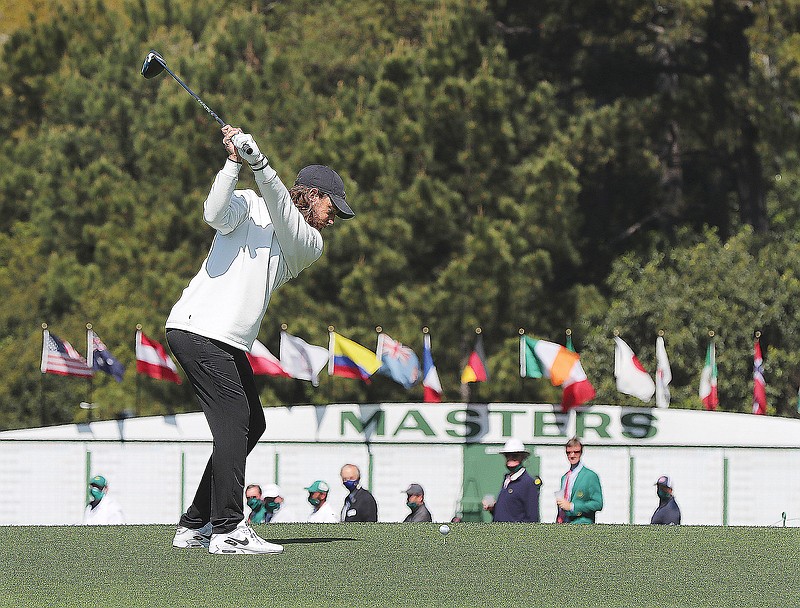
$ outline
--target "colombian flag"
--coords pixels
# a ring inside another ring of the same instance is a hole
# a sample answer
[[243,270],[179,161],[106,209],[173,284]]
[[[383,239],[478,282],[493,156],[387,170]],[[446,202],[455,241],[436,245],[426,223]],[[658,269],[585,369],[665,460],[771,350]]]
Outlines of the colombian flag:
[[482,336],[479,334],[476,340],[475,348],[471,354],[461,376],[461,383],[464,384],[474,382],[484,382],[488,380],[488,373],[486,363],[486,357],[483,348]]
[[329,375],[360,379],[369,385],[370,377],[382,366],[382,361],[378,359],[376,353],[357,343],[334,332],[330,332],[329,343],[329,365],[328,369]]

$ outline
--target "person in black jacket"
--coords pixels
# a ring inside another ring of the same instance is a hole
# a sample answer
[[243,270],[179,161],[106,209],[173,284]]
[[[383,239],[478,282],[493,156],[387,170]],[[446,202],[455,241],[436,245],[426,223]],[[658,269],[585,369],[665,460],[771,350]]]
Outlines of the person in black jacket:
[[523,465],[524,461],[530,454],[521,441],[513,438],[508,440],[500,452],[506,460],[506,467],[509,472],[505,475],[504,480],[495,504],[491,509],[493,522],[540,522],[539,497],[539,492],[542,482],[538,476],[534,478],[529,475]]
[[407,505],[411,511],[408,516],[404,519],[403,523],[432,522],[432,517],[430,512],[425,504],[424,497],[424,491],[421,485],[412,482],[405,491],[407,498]]
[[655,484],[657,495],[659,498],[659,505],[656,509],[651,518],[651,524],[681,525],[681,512],[673,496],[673,490],[669,476],[660,476]]
[[341,477],[343,485],[350,492],[344,501],[341,516],[342,522],[377,522],[377,504],[372,494],[360,485],[361,474],[359,468],[352,464],[345,464],[341,470]]

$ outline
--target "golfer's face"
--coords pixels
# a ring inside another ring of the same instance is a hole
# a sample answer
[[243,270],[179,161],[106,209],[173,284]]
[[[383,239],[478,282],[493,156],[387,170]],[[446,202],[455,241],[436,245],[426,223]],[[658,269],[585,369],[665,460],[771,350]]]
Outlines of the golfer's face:
[[326,194],[320,192],[318,196],[312,205],[312,210],[309,221],[310,225],[318,230],[322,230],[326,227],[334,224],[336,213],[336,208],[330,197]]

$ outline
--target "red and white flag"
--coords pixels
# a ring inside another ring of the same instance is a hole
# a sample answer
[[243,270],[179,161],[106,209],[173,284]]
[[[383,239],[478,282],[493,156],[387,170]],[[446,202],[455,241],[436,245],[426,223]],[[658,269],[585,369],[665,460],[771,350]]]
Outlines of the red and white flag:
[[631,349],[621,338],[615,336],[615,377],[618,391],[636,397],[645,402],[649,401],[655,392],[655,383]]
[[298,337],[282,330],[280,342],[280,364],[290,377],[311,382],[316,388],[319,384],[319,374],[328,364],[330,355],[329,350],[323,347],[310,344]]
[[756,339],[754,345],[754,370],[753,374],[754,382],[754,396],[752,413],[758,415],[766,415],[767,411],[767,402],[765,381],[763,376],[764,368],[762,354],[759,339]]
[[161,344],[148,338],[141,330],[137,330],[136,337],[136,346],[137,372],[148,376],[155,379],[166,380],[178,384],[182,383],[181,379],[178,374],[177,368],[174,363]]
[[442,400],[442,389],[437,370],[432,358],[430,336],[427,332],[424,334],[423,357],[423,381],[424,395],[423,400],[427,403],[440,403]]
[[284,370],[279,361],[260,341],[256,339],[247,355],[249,361],[255,375],[265,375],[285,377],[289,377],[289,374]]
[[699,395],[706,409],[712,411],[716,410],[719,403],[717,383],[717,378],[718,374],[715,356],[715,344],[713,338],[709,343],[704,366],[701,375],[699,391]]
[[656,358],[657,362],[656,377],[656,405],[660,408],[668,408],[670,403],[670,396],[669,385],[672,379],[671,369],[666,351],[664,337],[658,336],[656,340]]
[[67,376],[88,377],[93,377],[93,370],[88,366],[86,360],[65,340],[61,340],[44,328],[43,333],[43,347],[41,365],[41,372]]

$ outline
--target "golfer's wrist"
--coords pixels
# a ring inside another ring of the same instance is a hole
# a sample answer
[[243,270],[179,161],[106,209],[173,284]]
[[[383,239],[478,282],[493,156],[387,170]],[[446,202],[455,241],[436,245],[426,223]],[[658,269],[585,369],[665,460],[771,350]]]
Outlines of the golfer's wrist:
[[222,170],[223,173],[231,177],[238,178],[242,163],[228,158]]
[[249,163],[253,171],[260,171],[264,169],[269,166],[269,161],[267,157],[263,154],[255,161]]

